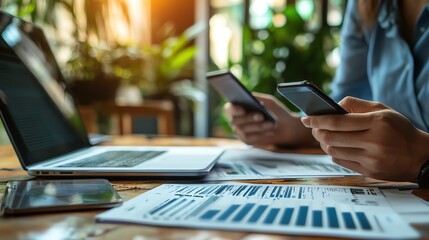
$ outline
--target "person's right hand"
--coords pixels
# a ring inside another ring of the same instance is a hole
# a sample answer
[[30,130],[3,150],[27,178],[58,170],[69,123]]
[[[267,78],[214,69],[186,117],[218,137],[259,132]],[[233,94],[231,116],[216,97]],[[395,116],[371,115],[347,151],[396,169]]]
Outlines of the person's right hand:
[[300,117],[290,111],[279,101],[274,97],[268,94],[254,93],[254,96],[268,109],[277,117],[276,123],[273,123],[264,119],[262,113],[252,112],[246,112],[244,108],[241,106],[228,103],[224,106],[224,111],[229,119],[234,132],[238,138],[247,144],[255,146],[277,145],[290,146],[316,146],[317,144],[310,131],[304,127],[300,120]]

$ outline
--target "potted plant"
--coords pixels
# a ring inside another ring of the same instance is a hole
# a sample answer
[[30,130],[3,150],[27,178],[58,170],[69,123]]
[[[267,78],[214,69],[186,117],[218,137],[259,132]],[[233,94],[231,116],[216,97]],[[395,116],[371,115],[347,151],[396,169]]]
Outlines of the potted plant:
[[169,99],[175,104],[177,111],[176,129],[178,129],[180,134],[187,135],[192,135],[193,111],[194,103],[206,97],[204,92],[195,85],[193,80],[195,71],[195,67],[198,67],[194,61],[194,58],[198,50],[197,46],[192,41],[204,30],[205,25],[201,23],[197,23],[186,30],[181,34],[177,36],[173,36],[173,31],[167,31],[165,39],[160,43],[155,45],[143,46],[141,56],[143,59],[143,80],[142,90],[144,98]]
[[66,64],[66,75],[70,82],[69,87],[78,104],[86,105],[98,102],[113,102],[119,85],[119,80],[113,73],[111,67],[111,58],[109,49],[103,49],[94,47],[84,42],[78,42],[72,56]]
[[[37,1],[31,1],[27,2],[10,0],[5,2],[16,5],[20,13],[39,17],[38,20],[45,19],[50,20],[49,25],[55,26],[55,9],[62,4],[63,8],[70,12],[74,25],[73,36],[75,40],[70,47],[72,51],[72,57],[67,61],[65,75],[78,104],[88,104],[101,101],[111,101],[118,86],[137,86],[145,98],[171,99],[177,105],[178,113],[184,115],[191,115],[183,113],[192,111],[193,102],[205,96],[193,83],[194,71],[194,59],[197,49],[193,42],[194,38],[201,32],[204,26],[200,24],[193,26],[178,36],[174,36],[174,29],[166,25],[164,33],[165,40],[158,44],[140,45],[121,45],[110,35],[106,22],[98,20],[106,18],[105,14],[111,12],[112,8],[120,10],[126,18],[126,22],[130,22],[126,1],[112,1],[86,0],[83,5],[79,4],[72,0],[47,1],[45,5],[41,4]],[[75,12],[80,6],[83,14],[78,21]],[[181,122],[192,121],[193,117],[191,116]],[[0,6],[7,5],[3,1]],[[186,130],[186,134],[190,134],[190,130]],[[62,43],[68,45],[71,43]],[[48,6],[45,10],[44,6]]]
[[[138,45],[139,44],[117,45],[110,48],[98,48],[91,46],[87,43],[79,43],[74,51],[74,55],[67,63],[69,76],[71,80],[71,89],[80,104],[85,104],[97,101],[106,100],[106,94],[112,97],[112,86],[108,85],[109,80],[118,88],[116,100],[128,104],[140,104],[142,99],[167,99],[172,101],[176,108],[178,134],[192,135],[191,124],[193,120],[193,103],[206,95],[194,85],[192,81],[195,67],[194,58],[198,48],[193,43],[193,39],[201,32],[204,26],[197,24],[178,36],[174,36],[171,31],[167,33],[164,41],[158,44]],[[98,89],[91,89],[93,85],[97,85]]]

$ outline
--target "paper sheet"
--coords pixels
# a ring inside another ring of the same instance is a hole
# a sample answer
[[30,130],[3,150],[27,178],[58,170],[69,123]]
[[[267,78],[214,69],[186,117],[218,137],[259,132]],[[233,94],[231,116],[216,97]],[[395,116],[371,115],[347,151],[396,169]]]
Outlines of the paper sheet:
[[210,174],[204,180],[226,180],[249,179],[262,179],[285,178],[310,177],[328,177],[352,175],[359,175],[358,173],[342,167],[332,162],[331,156],[325,155],[292,154],[282,153],[277,153],[255,148],[247,149],[229,149],[223,154]]
[[225,184],[165,184],[126,202],[123,206],[108,211],[96,216],[98,221],[106,221],[136,223],[167,226],[246,231],[288,234],[329,236],[359,238],[402,239],[419,237],[418,233],[405,222],[392,208],[378,188],[346,187],[303,185],[278,185],[227,183]]
[[400,214],[400,215],[406,222],[415,224],[422,223],[429,223],[429,202],[424,201],[424,200],[417,197],[412,194],[412,190],[388,189],[381,189],[382,192],[394,210]]

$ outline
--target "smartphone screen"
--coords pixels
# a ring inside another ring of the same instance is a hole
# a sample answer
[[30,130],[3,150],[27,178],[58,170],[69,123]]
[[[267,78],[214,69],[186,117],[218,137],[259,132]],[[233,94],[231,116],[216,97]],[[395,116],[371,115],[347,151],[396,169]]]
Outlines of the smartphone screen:
[[267,121],[276,122],[276,117],[257,100],[241,83],[233,74],[226,70],[221,70],[219,71],[209,72],[207,75],[208,82],[218,93],[231,103],[243,106],[248,112],[258,112],[262,114]]
[[122,199],[113,188],[107,180],[101,179],[69,179],[65,180],[41,180],[19,181],[8,181],[2,203],[1,210],[4,215],[15,214],[22,214],[42,212],[86,209],[93,208],[103,208],[117,206],[122,203]]
[[345,110],[333,100],[322,91],[314,85],[306,81],[296,82],[279,84],[277,88],[279,93],[307,115],[314,115],[337,114],[345,114],[348,112]]

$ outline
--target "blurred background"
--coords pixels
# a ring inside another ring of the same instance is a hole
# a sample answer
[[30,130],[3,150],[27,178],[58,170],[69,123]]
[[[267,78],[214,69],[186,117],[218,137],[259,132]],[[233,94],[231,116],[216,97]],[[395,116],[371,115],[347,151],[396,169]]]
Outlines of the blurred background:
[[[108,134],[124,133],[116,122],[124,122],[116,117],[118,108],[111,108],[112,104],[116,106],[130,106],[134,108],[121,108],[121,114],[125,111],[131,122],[131,133],[160,134],[158,124],[166,124],[156,118],[168,105],[173,117],[166,120],[172,127],[166,134],[202,137],[233,137],[227,122],[222,113],[223,100],[207,85],[205,75],[207,71],[229,68],[249,90],[273,94],[283,101],[274,90],[277,84],[283,82],[309,80],[329,92],[329,84],[339,63],[339,33],[347,0],[0,0],[0,10],[34,23],[44,30],[77,104],[81,107],[81,111],[90,132]],[[4,130],[0,141],[8,142]]]

